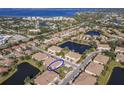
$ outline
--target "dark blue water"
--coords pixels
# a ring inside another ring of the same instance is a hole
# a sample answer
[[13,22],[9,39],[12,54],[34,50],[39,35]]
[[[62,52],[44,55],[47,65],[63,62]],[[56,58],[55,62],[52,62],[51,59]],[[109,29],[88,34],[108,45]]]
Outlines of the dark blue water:
[[87,35],[96,36],[100,36],[100,32],[96,31],[90,31],[86,33]]
[[40,22],[40,24],[38,25],[43,26],[48,26],[46,22]]
[[43,16],[47,17],[56,16],[73,16],[75,13],[80,12],[94,12],[98,10],[103,10],[104,8],[103,9],[99,8],[27,8],[29,9],[25,8],[0,8],[0,16]]
[[69,41],[64,43],[58,46],[62,48],[68,47],[70,50],[77,52],[81,54],[87,50],[90,49],[90,46],[82,44],[79,44]]
[[107,84],[110,85],[124,85],[124,69],[119,67],[115,67],[113,70],[112,75],[111,75],[109,80]]
[[41,71],[31,65],[27,63],[23,63],[19,65],[18,66],[18,71],[7,80],[1,84],[4,85],[23,85],[24,83],[25,78],[28,76],[31,78],[33,78],[33,77],[37,75],[35,74],[37,74]]

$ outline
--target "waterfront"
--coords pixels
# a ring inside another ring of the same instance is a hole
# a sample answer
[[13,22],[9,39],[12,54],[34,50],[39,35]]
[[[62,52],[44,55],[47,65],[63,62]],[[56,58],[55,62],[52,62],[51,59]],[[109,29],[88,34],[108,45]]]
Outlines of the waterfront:
[[115,67],[113,70],[111,75],[107,84],[110,85],[124,85],[124,69],[119,67]]
[[33,66],[28,63],[24,62],[26,63],[23,63],[17,66],[17,70],[18,68],[17,72],[8,79],[1,84],[4,85],[24,85],[24,81],[26,77],[28,77],[32,78],[37,75],[40,71],[41,70],[39,70]]
[[70,49],[72,51],[73,51],[77,52],[81,54],[85,52],[86,50],[90,49],[90,46],[88,45],[80,44],[69,41],[64,43],[60,45],[58,46],[62,48],[66,48],[66,47]]

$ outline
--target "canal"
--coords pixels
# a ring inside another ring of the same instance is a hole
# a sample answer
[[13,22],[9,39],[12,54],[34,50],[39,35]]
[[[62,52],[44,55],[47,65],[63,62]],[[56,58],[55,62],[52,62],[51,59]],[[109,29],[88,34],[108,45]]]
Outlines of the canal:
[[58,46],[62,48],[66,48],[66,47],[73,51],[77,52],[81,54],[87,50],[91,48],[90,47],[89,45],[79,44],[74,42],[68,41],[60,45]]
[[24,85],[24,81],[27,76],[30,76],[28,77],[32,78],[37,75],[40,71],[41,70],[39,70],[33,66],[28,63],[24,62],[26,63],[23,63],[17,66],[17,70],[18,68],[17,72],[8,79],[1,84],[4,85]]
[[111,75],[107,84],[108,85],[124,85],[124,69],[119,67],[115,67],[113,70],[112,74]]

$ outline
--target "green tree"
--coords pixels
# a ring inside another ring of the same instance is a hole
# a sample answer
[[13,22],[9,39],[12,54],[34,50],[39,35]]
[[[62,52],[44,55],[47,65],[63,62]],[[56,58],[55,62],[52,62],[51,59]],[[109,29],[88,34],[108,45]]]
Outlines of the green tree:
[[58,56],[60,56],[64,58],[65,55],[63,51],[60,52],[55,54]]
[[62,67],[59,69],[59,73],[64,73],[65,69],[66,68]]
[[36,65],[39,67],[41,67],[43,65],[43,61],[38,61],[37,63],[36,61]]
[[23,60],[26,58],[23,56],[21,56],[20,59]]
[[25,84],[30,83],[30,79],[31,80],[29,76],[27,76],[24,81]]
[[65,51],[69,51],[69,49],[70,48],[66,47],[62,50]]
[[104,54],[108,56],[113,60],[115,60],[115,54],[113,52],[109,51],[105,51]]
[[25,58],[27,60],[31,59],[30,58],[30,56],[26,55]]
[[109,44],[111,48],[112,51],[114,51],[116,47],[117,44],[116,43],[118,42],[114,41],[110,41]]

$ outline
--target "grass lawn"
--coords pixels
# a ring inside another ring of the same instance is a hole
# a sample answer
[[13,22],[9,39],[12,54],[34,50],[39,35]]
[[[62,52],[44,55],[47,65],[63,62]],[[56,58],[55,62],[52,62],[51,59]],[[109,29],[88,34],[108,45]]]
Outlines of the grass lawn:
[[108,68],[104,73],[102,73],[98,79],[98,85],[106,85],[112,73],[114,67],[117,67],[124,68],[124,65],[120,64],[120,63],[115,61],[111,61],[110,63],[106,65]]

